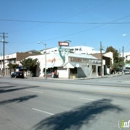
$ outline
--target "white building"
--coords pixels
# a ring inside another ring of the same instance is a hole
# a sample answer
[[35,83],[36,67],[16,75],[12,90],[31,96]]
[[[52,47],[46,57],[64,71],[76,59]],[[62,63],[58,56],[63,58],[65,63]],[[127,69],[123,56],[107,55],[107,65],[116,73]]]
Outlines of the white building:
[[3,64],[3,56],[0,56],[0,75],[3,75],[3,69],[4,71],[4,75],[10,75],[11,71],[15,71],[14,70],[10,70],[8,66],[9,63],[16,64],[18,64],[20,67],[21,65],[20,61],[23,59],[24,59],[29,56],[35,55],[39,55],[35,53],[34,53],[30,51],[28,52],[17,52],[12,54],[6,55],[4,57],[4,67]]
[[[84,46],[76,46],[72,47],[64,47],[62,48],[66,48],[70,49],[71,53],[80,54],[89,54],[100,53],[100,51],[97,51],[93,49],[95,48]],[[47,54],[58,53],[60,52],[58,50],[60,49],[57,47],[53,47],[55,48],[50,48],[46,49]],[[42,50],[41,53],[44,54],[45,52],[45,50]]]
[[[30,56],[26,58],[30,58],[34,59],[37,58],[40,64],[37,68],[36,71],[36,76],[38,76],[43,77],[45,73],[45,67],[47,70],[47,75],[50,76],[52,75],[52,71],[53,73],[56,69],[59,78],[71,78],[75,77],[79,78],[83,77],[98,76],[101,69],[101,60],[100,60],[96,58],[91,55],[78,54],[70,53],[67,55],[65,55],[65,61],[63,60],[61,56],[57,53],[58,54],[50,54],[35,56]],[[46,62],[45,60],[46,58]]]

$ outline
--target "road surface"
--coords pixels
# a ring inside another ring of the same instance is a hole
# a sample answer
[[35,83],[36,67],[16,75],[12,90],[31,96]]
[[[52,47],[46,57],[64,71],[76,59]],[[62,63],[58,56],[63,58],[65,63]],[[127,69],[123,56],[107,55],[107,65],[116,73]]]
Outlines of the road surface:
[[27,79],[11,79],[8,77],[0,78],[0,130],[97,130],[109,130],[130,129],[129,124],[127,129],[125,126],[121,126],[122,121],[124,118],[124,122],[128,122],[130,119],[130,75],[124,75],[122,76],[105,78],[101,78],[85,80],[68,80],[50,79],[44,80],[46,79],[37,79],[33,78]]

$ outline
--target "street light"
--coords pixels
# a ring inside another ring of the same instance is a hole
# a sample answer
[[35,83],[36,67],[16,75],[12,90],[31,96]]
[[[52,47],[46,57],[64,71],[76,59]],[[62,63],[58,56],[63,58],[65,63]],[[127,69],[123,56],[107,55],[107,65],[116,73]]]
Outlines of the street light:
[[[124,54],[124,45],[122,48],[122,52],[123,62],[123,67],[124,65],[124,59],[125,61]],[[130,36],[130,34],[122,34],[122,36]],[[127,46],[128,48],[129,43]]]
[[125,36],[130,35],[130,34],[122,34],[122,36]]
[[46,43],[38,42],[38,44],[42,44],[41,43],[45,46],[44,47],[45,52],[44,50],[45,56],[45,62],[44,60],[45,64],[45,79],[47,79],[47,75],[46,68],[47,64],[46,66],[46,46],[47,44]]

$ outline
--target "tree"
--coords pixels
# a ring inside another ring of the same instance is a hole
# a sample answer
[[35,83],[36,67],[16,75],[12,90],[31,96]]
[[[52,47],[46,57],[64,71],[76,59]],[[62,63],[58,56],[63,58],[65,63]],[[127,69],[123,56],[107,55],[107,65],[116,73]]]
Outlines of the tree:
[[123,67],[123,58],[118,56],[120,55],[119,54],[117,50],[111,46],[109,46],[108,48],[107,46],[106,52],[113,52],[113,56],[114,62],[112,66],[111,67],[116,70],[117,70],[122,67]]
[[118,63],[119,59],[119,54],[117,50],[111,46],[109,47],[107,47],[106,52],[113,52],[114,63]]
[[8,66],[11,71],[12,68],[15,73],[16,69],[16,68],[20,67],[18,66],[20,65],[16,64],[9,63]]
[[32,75],[35,75],[37,65],[39,64],[38,59],[37,59],[27,58],[29,59],[25,59],[20,62],[22,65],[24,70],[25,69],[26,69],[30,71]]

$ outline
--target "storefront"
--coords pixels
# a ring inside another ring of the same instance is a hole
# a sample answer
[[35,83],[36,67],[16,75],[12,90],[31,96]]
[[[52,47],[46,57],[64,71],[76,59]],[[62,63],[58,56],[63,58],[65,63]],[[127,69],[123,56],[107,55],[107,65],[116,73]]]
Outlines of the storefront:
[[56,70],[57,76],[59,78],[79,78],[83,77],[98,76],[99,74],[99,68],[101,65],[101,61],[96,58],[90,55],[80,54],[75,54],[71,53],[65,56],[65,61],[61,58],[59,54],[47,54],[46,57],[46,62],[45,59],[45,55],[33,56],[27,57],[29,58],[33,58],[33,59],[37,58],[40,64],[39,65],[36,70],[36,76],[44,77],[45,73],[45,67],[46,69],[47,75],[48,77],[52,77],[52,75]]
[[64,68],[68,68],[69,70],[69,78],[75,78],[73,77],[78,78],[88,77],[95,76],[99,76],[98,67],[102,66],[101,65],[101,61],[94,57],[90,55],[86,55],[82,54],[78,55],[79,54],[69,54],[67,58],[66,58],[68,62],[65,63],[63,67]]

